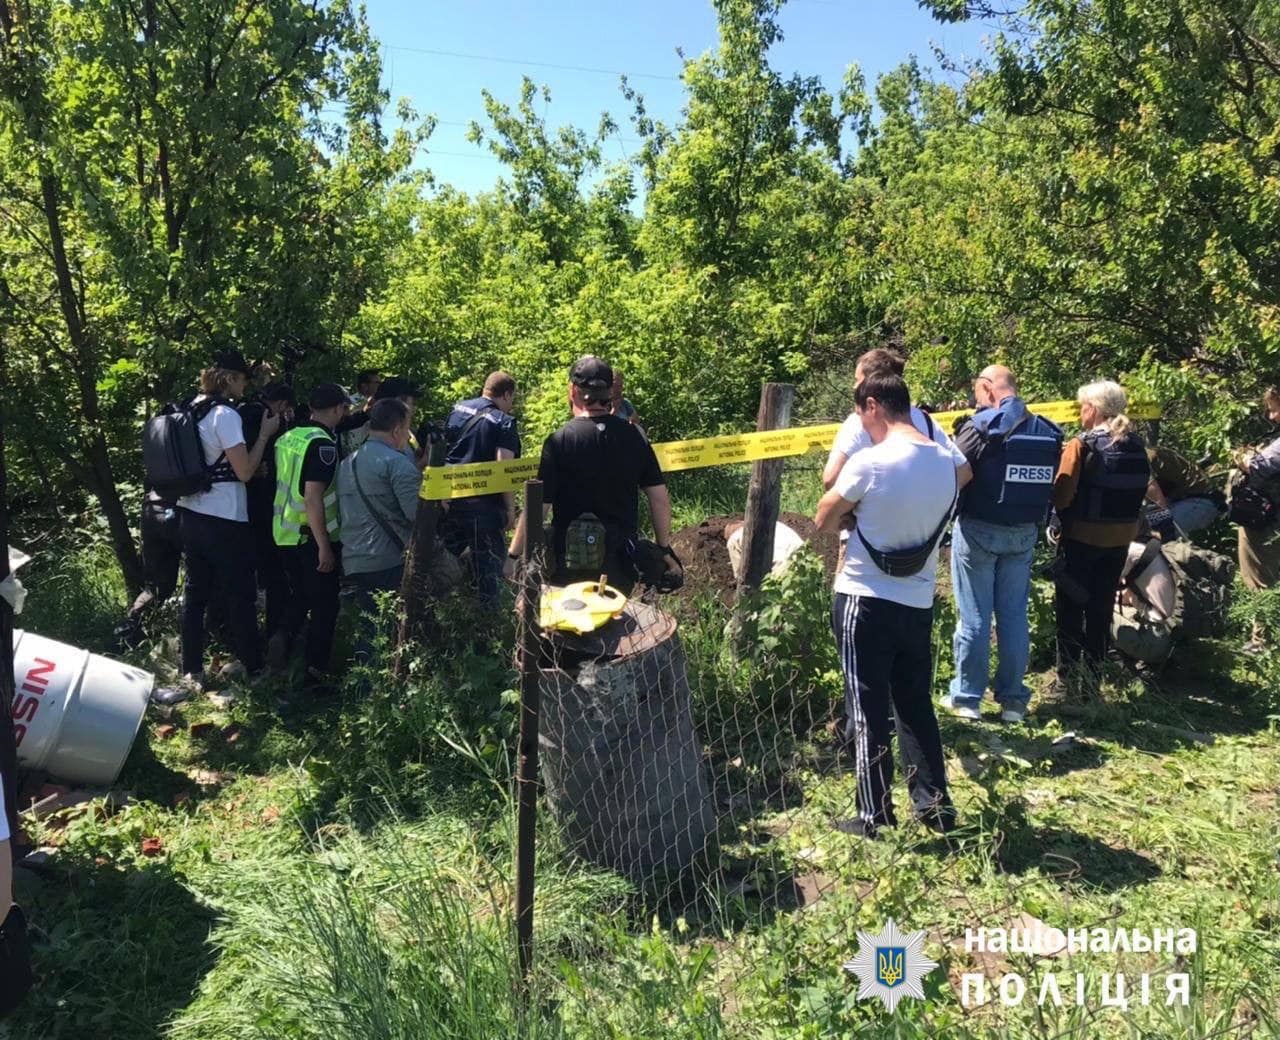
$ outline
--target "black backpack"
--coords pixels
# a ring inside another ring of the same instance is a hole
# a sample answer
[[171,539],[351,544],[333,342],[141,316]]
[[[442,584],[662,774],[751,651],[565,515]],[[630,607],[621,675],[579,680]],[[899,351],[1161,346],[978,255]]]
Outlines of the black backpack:
[[1140,514],[1150,480],[1150,464],[1144,444],[1136,434],[1128,433],[1116,439],[1108,432],[1096,430],[1080,435],[1085,451],[1082,474],[1076,502],[1070,507],[1073,520],[1093,522],[1124,522],[1136,520]]
[[219,398],[208,398],[196,404],[189,402],[167,405],[143,427],[143,461],[146,484],[163,497],[170,500],[209,490],[216,479],[225,479],[225,475],[215,471],[226,462],[221,457],[213,468],[206,464],[198,426],[215,405],[227,403]]

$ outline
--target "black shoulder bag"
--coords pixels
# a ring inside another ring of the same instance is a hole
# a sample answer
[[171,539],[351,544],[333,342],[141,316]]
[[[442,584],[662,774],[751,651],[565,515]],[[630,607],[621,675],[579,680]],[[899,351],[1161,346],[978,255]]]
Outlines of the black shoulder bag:
[[951,519],[959,496],[958,478],[956,478],[956,487],[952,499],[936,529],[926,541],[914,547],[887,551],[878,550],[868,542],[863,534],[861,524],[855,530],[873,563],[883,572],[892,577],[907,577],[919,573],[924,567]]
[[402,554],[405,550],[405,542],[388,519],[375,508],[363,488],[358,473],[358,460],[360,452],[358,450],[352,457],[351,461],[353,478],[357,492],[367,510],[383,531]]

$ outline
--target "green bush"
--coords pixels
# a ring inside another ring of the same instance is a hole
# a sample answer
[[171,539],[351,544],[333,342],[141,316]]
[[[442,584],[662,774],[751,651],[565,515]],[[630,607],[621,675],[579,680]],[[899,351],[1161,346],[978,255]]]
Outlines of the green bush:
[[63,540],[33,552],[33,561],[21,570],[20,577],[27,590],[24,612],[14,620],[17,627],[95,651],[108,650],[112,643],[112,632],[123,616],[127,603],[123,580],[112,550],[104,537],[95,532],[88,538]]
[[410,651],[404,680],[394,674],[389,636],[400,601],[386,596],[375,655],[376,666],[353,667],[344,678],[343,693],[346,704],[324,755],[311,757],[306,765],[319,786],[320,805],[365,819],[385,811],[412,812],[431,804],[443,790],[486,790],[494,780],[503,782],[511,775],[507,753],[515,719],[509,610],[500,614],[500,631],[484,623],[467,600],[459,596],[437,607],[440,622],[430,641]]

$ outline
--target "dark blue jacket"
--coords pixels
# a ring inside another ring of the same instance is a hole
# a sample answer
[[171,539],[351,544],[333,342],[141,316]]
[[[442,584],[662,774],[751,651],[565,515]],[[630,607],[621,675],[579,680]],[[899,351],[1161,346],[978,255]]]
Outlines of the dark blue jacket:
[[974,480],[965,490],[960,510],[961,515],[1004,526],[1040,523],[1045,519],[1061,452],[1062,432],[1057,425],[1028,411],[1024,400],[1015,396],[1004,399],[997,407],[980,409],[956,434],[956,443],[974,468]]
[[[449,445],[446,466],[495,461],[499,448],[504,448],[518,458],[522,451],[515,419],[502,411],[489,399],[480,397],[459,402],[454,405],[446,422],[445,434]],[[450,511],[455,515],[489,512],[505,516],[506,504],[502,494],[493,494],[460,499],[451,504]]]

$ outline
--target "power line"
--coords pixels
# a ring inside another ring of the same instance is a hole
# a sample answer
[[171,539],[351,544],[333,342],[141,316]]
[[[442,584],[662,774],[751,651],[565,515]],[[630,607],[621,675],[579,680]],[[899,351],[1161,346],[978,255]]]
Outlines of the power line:
[[427,55],[449,57],[519,66],[525,66],[595,74],[676,82],[682,77],[640,72],[624,72],[620,70],[509,58],[447,50],[383,44],[386,49]]
[[[465,128],[469,129],[474,121],[449,120],[436,118],[435,125]],[[625,137],[616,131],[606,135],[605,140],[613,139],[631,145],[640,145],[644,144],[642,140]],[[320,112],[335,116],[346,116],[346,111],[331,105],[321,107]],[[476,119],[483,131],[485,129],[484,124]]]
[[425,157],[436,155],[456,157],[472,159],[490,159],[496,162],[500,162],[497,156],[492,155],[492,153],[478,151],[474,153],[467,153],[437,149],[426,146],[423,150]]

